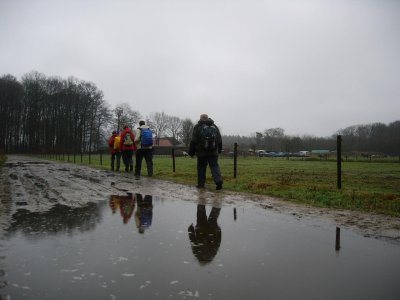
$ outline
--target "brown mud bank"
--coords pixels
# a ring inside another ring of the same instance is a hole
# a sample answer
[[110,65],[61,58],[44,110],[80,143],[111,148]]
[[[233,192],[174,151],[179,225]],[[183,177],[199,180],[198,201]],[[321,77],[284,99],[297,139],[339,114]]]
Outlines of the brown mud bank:
[[381,215],[343,210],[335,210],[324,208],[318,208],[295,204],[282,200],[269,197],[243,193],[235,193],[224,190],[220,191],[207,190],[199,192],[195,187],[144,177],[140,180],[134,180],[133,174],[119,173],[96,169],[85,166],[69,163],[61,163],[29,157],[10,155],[4,165],[0,175],[0,235],[10,222],[12,215],[19,209],[25,209],[32,212],[43,212],[58,204],[74,207],[83,206],[90,202],[97,202],[109,199],[110,195],[124,195],[128,192],[138,193],[151,195],[166,199],[179,199],[189,201],[197,201],[201,192],[206,202],[214,202],[234,204],[236,206],[256,205],[279,213],[293,215],[299,219],[316,220],[329,222],[337,226],[350,229],[362,235],[380,239],[389,240],[396,243],[400,243],[400,218]]

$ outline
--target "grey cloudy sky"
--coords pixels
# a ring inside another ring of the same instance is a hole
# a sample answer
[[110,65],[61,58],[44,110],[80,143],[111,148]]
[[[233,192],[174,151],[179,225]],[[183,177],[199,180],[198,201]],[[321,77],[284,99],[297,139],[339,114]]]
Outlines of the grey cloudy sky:
[[156,111],[197,121],[200,113],[207,112],[221,128],[223,134],[247,135],[270,128],[282,127],[288,135],[304,135],[329,136],[339,129],[352,125],[379,122],[388,123],[400,119],[400,1],[394,0],[183,0],[142,0],[138,1],[74,0],[0,0],[0,75],[11,74],[19,78],[33,69],[48,76],[74,77],[95,83],[104,93],[106,101],[113,107],[125,101],[145,117]]

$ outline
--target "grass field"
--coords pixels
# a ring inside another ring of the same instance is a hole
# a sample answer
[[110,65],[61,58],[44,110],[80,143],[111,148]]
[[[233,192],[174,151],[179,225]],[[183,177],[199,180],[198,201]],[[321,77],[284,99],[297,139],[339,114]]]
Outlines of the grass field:
[[[342,190],[337,189],[337,166],[335,161],[311,161],[276,159],[265,158],[261,159],[247,158],[239,158],[237,166],[237,177],[233,179],[233,159],[220,159],[220,164],[225,183],[224,188],[235,191],[256,193],[279,197],[293,201],[320,206],[362,210],[400,216],[400,163],[381,163],[351,162],[342,164]],[[196,184],[196,160],[188,158],[177,158],[176,165],[176,173],[171,173],[172,167],[171,159],[156,159],[157,170],[156,174],[158,177],[184,183]],[[213,186],[210,173],[208,173],[208,183]]]

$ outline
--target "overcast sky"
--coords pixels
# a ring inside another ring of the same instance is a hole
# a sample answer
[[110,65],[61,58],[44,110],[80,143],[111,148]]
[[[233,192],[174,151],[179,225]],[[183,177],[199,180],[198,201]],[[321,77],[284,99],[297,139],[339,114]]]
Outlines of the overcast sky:
[[138,1],[74,0],[0,0],[0,75],[11,74],[21,81],[21,76],[33,70],[48,76],[59,76],[65,79],[70,75],[93,83],[104,92],[105,100],[112,106],[125,102],[145,117],[156,111],[197,121],[201,113],[208,113],[221,128],[223,134],[248,135],[270,128],[282,127],[287,135],[303,135],[330,136],[340,129],[352,125],[379,122],[388,123],[400,119],[400,1],[394,0],[187,0],[142,0]]

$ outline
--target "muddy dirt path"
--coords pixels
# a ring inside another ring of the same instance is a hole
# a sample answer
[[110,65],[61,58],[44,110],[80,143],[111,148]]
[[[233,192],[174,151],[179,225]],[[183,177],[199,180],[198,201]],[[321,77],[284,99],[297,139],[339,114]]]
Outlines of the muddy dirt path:
[[[188,186],[144,177],[138,181],[134,179],[132,174],[118,173],[67,163],[62,163],[22,156],[9,156],[0,175],[0,236],[11,220],[12,216],[17,210],[22,208],[30,211],[43,212],[48,210],[56,204],[61,204],[72,207],[79,207],[91,202],[105,201],[112,194],[123,195],[129,192],[147,194],[167,199],[171,198],[192,201],[198,201],[200,192],[193,186]],[[250,194],[229,192],[224,190],[216,192],[212,190],[201,191],[204,201],[217,201],[221,203],[233,203],[238,207],[246,205],[256,205],[285,214],[291,214],[300,219],[304,218],[311,219],[315,218],[331,222],[337,226],[351,229],[365,236],[389,240],[395,243],[400,243],[400,218],[340,210],[323,209],[300,205],[269,197]]]

